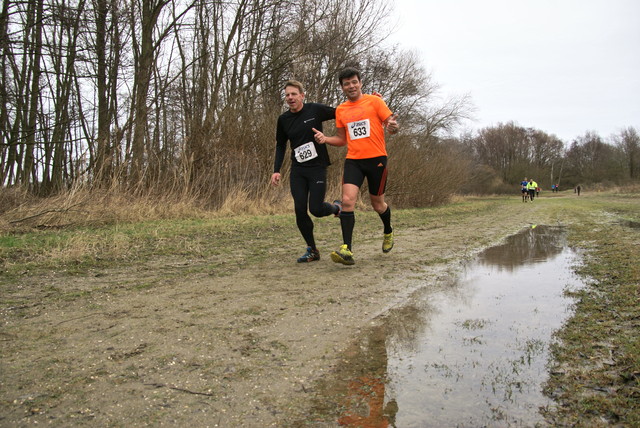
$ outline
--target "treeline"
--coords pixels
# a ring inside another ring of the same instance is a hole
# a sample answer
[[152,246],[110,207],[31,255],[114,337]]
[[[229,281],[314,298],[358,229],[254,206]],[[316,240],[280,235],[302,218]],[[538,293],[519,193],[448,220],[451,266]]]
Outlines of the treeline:
[[[7,0],[3,4],[0,29],[2,43],[0,108],[1,160],[0,181],[4,188],[21,187],[36,195],[53,195],[73,187],[103,188],[135,194],[174,193],[198,197],[216,208],[230,195],[241,190],[248,198],[261,196],[272,169],[276,118],[283,110],[283,83],[293,77],[307,85],[307,100],[336,105],[344,99],[336,80],[337,71],[347,65],[359,66],[366,77],[366,90],[383,92],[386,102],[408,123],[420,124],[395,141],[399,155],[419,167],[432,158],[448,154],[446,149],[428,147],[428,141],[466,119],[470,110],[466,98],[437,100],[436,86],[412,53],[382,45],[388,35],[390,8],[388,2],[369,0],[346,2],[335,0],[92,0],[35,0],[27,2]],[[407,185],[420,180],[414,173]],[[423,195],[418,198],[437,199],[434,195]]]
[[[51,196],[80,188],[146,196],[173,194],[199,200],[208,207],[220,207],[231,194],[258,199],[265,197],[265,186],[272,171],[276,117],[284,110],[282,84],[291,77],[302,81],[307,89],[306,100],[336,105],[343,100],[335,74],[347,64],[363,70],[365,92],[379,91],[400,119],[402,132],[388,139],[393,168],[388,195],[399,206],[419,206],[442,202],[459,189],[492,190],[509,185],[524,175],[559,176],[565,182],[609,179],[638,178],[637,133],[632,129],[614,146],[588,134],[565,152],[560,141],[543,133],[508,124],[458,138],[447,138],[472,114],[473,108],[467,96],[440,98],[437,85],[413,53],[385,44],[391,23],[391,2],[378,0],[117,0],[5,0],[0,13],[0,190],[20,188],[32,195]],[[621,167],[602,166],[603,152]],[[335,187],[341,179],[338,168],[329,170]],[[332,149],[331,156],[337,166],[344,152]]]
[[463,136],[450,142],[464,147],[464,151],[472,160],[471,183],[469,192],[478,193],[512,192],[524,177],[532,177],[546,190],[550,190],[553,184],[560,185],[560,189],[570,189],[579,184],[586,185],[597,184],[607,186],[638,183],[640,178],[640,136],[637,129],[629,127],[610,137],[606,140],[594,132],[587,132],[571,141],[568,145],[553,135],[531,128],[524,128],[511,122],[482,129],[474,134]]

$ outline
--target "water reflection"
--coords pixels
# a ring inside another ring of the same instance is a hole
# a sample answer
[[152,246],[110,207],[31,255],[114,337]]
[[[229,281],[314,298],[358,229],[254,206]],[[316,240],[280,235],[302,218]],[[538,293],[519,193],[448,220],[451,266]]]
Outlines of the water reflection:
[[347,374],[348,381],[346,394],[343,402],[345,409],[338,420],[339,425],[366,427],[386,427],[394,421],[397,410],[397,405],[393,399],[385,399],[385,390],[387,379],[387,355],[385,342],[386,336],[384,328],[379,328],[371,330],[362,342],[351,347],[346,355],[353,361],[368,362],[364,365],[356,364],[357,370],[355,376]]
[[544,262],[553,257],[561,253],[566,245],[566,236],[559,227],[541,226],[537,226],[533,226],[518,234],[510,236],[506,239],[504,244],[489,248],[480,254],[476,262],[485,265],[490,265],[511,270],[515,269],[527,264]]
[[532,426],[544,422],[538,409],[553,403],[540,392],[547,375],[546,365],[553,332],[559,328],[570,313],[571,301],[563,296],[563,290],[581,287],[579,279],[570,271],[577,258],[576,254],[567,247],[564,232],[558,228],[538,226],[511,237],[504,244],[487,250],[468,266],[445,292],[432,293],[426,288],[407,305],[388,313],[381,324],[370,329],[361,340],[350,348],[336,372],[337,379],[327,379],[321,386],[322,403],[317,409],[316,422],[322,412],[337,414],[337,422],[343,426],[361,427],[500,426]]

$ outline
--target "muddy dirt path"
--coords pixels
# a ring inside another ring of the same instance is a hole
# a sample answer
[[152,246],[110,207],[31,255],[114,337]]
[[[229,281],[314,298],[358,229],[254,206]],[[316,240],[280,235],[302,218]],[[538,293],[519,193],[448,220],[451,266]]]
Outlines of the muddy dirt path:
[[[187,272],[188,260],[158,261],[130,270],[116,268],[80,277],[61,276],[53,272],[44,278],[25,275],[1,309],[2,373],[0,377],[0,426],[31,426],[37,423],[58,426],[136,426],[153,425],[241,427],[291,426],[300,424],[311,401],[317,397],[316,381],[330,374],[353,339],[381,313],[400,302],[417,287],[441,287],[464,259],[531,224],[558,224],[543,200],[525,207],[515,200],[509,203],[497,203],[473,213],[411,228],[396,227],[396,246],[390,254],[382,254],[379,239],[357,243],[356,265],[350,268],[332,263],[326,253],[321,261],[307,265],[294,264],[289,248],[272,249],[270,261],[251,266],[225,278]],[[398,224],[402,224],[402,212],[397,213]]]

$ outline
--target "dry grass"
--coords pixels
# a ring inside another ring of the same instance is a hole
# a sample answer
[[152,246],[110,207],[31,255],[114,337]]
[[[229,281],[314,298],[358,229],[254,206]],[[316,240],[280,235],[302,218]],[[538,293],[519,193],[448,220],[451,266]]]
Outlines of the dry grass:
[[[293,203],[290,195],[288,174],[291,162],[285,160],[282,185],[275,188],[268,183],[273,161],[249,162],[241,147],[235,150],[209,153],[197,173],[186,167],[182,171],[166,172],[137,186],[127,186],[125,180],[114,177],[112,182],[98,189],[88,184],[77,184],[68,190],[49,197],[37,197],[25,189],[0,187],[0,232],[73,226],[91,226],[168,219],[208,218],[221,216],[293,213]],[[466,183],[468,165],[446,147],[436,145],[417,147],[409,140],[397,137],[389,142],[389,182],[387,188],[387,199],[394,208],[421,207],[438,205],[448,202],[449,198]],[[330,154],[334,164],[328,168],[326,201],[332,201],[341,197],[344,150]],[[368,188],[364,185],[356,206],[357,210],[370,210]],[[255,158],[271,159],[273,145],[255,142],[260,152]]]
[[23,194],[21,199],[15,201],[14,206],[2,213],[2,228],[55,228],[79,225],[97,225],[124,222],[136,222],[140,220],[184,217],[198,217],[204,215],[205,211],[199,208],[197,200],[187,198],[141,196],[134,197],[124,194],[110,191],[83,189],[75,189],[65,193],[45,198]]
[[[146,192],[127,192],[115,186],[105,189],[93,189],[88,186],[79,186],[50,197],[40,197],[30,194],[26,189],[0,187],[0,233],[40,229],[104,225],[170,219],[199,219],[240,215],[255,215],[293,213],[293,203],[290,193],[287,173],[284,173],[281,186],[272,187],[267,181],[259,186],[237,185],[226,190],[221,203],[216,204],[211,202],[211,195],[200,192],[174,191],[163,192],[157,190]],[[341,171],[333,166],[330,170],[326,200],[332,201],[341,197]],[[370,210],[368,193],[365,185],[357,205],[358,210]]]
[[4,188],[0,188],[0,200],[4,209],[0,212],[0,231],[40,228],[59,228],[71,226],[92,226],[122,223],[132,223],[151,220],[205,218],[243,214],[272,214],[286,212],[292,209],[288,188],[272,188],[265,186],[259,197],[244,189],[238,189],[229,193],[219,209],[213,210],[207,206],[207,200],[197,196],[170,194],[152,194],[134,196],[117,190],[97,190],[86,188],[73,189],[67,192],[44,198],[31,195],[25,191]]
[[[237,186],[228,191],[219,207],[213,208],[207,196],[188,192],[170,192],[164,193],[157,191],[133,195],[115,187],[108,189],[95,189],[79,186],[51,197],[38,197],[21,188],[0,187],[0,233],[13,232],[24,230],[103,225],[169,219],[200,219],[241,215],[285,214],[293,212],[293,203],[289,190],[288,177],[285,172],[282,185],[275,187],[266,182],[257,188],[246,186]],[[420,159],[416,159],[412,166],[418,169],[416,174],[405,174],[408,159],[399,156],[395,162],[403,162],[403,167],[393,169],[387,193],[387,200],[395,208],[421,207],[466,201],[470,198],[487,196],[469,194],[461,195],[449,192],[447,178],[432,179],[432,175],[441,172],[441,168],[420,172]],[[330,167],[326,200],[331,201],[341,197],[341,167]],[[637,195],[640,191],[639,183],[605,189],[610,193],[621,195]],[[371,210],[366,184],[364,184],[355,210],[364,211]],[[460,169],[452,169],[451,164],[440,163],[460,177],[463,173]],[[604,188],[595,186],[582,190],[586,192],[603,192]]]

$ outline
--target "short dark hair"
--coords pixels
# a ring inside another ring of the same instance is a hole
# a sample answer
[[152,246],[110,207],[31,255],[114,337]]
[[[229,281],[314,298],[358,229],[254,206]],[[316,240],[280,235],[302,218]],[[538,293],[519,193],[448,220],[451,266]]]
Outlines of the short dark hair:
[[341,71],[340,72],[338,76],[339,82],[341,86],[342,84],[343,79],[347,79],[356,76],[360,82],[361,78],[359,70],[356,69],[351,67],[347,67]]

